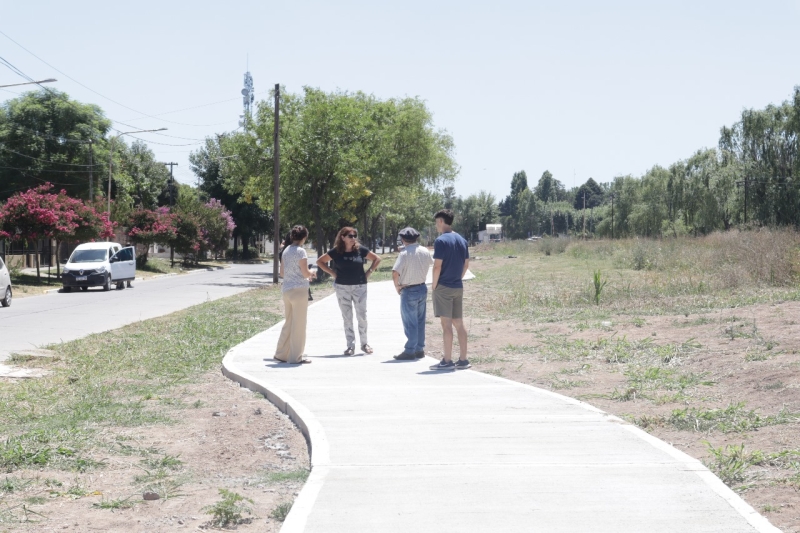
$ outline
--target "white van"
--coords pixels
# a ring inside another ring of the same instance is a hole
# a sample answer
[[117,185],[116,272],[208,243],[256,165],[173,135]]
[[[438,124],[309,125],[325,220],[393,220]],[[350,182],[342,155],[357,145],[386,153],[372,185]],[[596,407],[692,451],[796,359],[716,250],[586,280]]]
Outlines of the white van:
[[124,289],[125,282],[135,279],[135,251],[133,247],[122,247],[119,243],[103,242],[83,243],[76,247],[62,271],[62,283],[64,292],[70,292],[74,286],[86,291],[90,287],[100,286],[107,292],[110,288],[111,283],[115,283],[118,290]]

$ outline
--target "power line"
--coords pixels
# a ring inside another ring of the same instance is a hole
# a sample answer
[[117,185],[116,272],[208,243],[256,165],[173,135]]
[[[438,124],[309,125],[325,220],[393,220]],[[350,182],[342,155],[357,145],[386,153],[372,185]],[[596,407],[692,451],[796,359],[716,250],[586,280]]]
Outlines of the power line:
[[[150,116],[156,117],[168,114],[176,113],[184,111],[189,110],[216,105],[221,103],[225,103],[239,99],[239,97],[223,100],[218,101],[180,109],[156,114]],[[125,119],[128,120],[139,120],[143,117],[138,117],[131,119]],[[268,91],[264,91],[254,94],[263,94]]]
[[72,174],[80,172],[79,170],[67,170],[45,169],[37,169],[23,168],[4,166],[0,166],[3,169],[16,170],[24,172],[46,172],[57,173]]
[[[161,118],[156,115],[147,114],[112,99],[94,90],[65,73],[47,62],[29,50],[13,39],[0,29],[0,34],[46,65],[93,93],[103,98],[124,108],[143,116],[138,118],[151,118],[165,122],[180,125],[192,127],[207,127],[224,124],[225,123],[211,124],[189,124]],[[163,114],[168,114],[173,112],[160,113]],[[33,81],[31,78],[29,81]]]
[[31,156],[12,150],[0,145],[0,149],[13,153],[20,156],[28,158],[33,160],[40,161],[50,164],[57,164],[66,166],[87,167],[95,167],[100,165],[73,164],[69,163],[63,163],[39,158]]

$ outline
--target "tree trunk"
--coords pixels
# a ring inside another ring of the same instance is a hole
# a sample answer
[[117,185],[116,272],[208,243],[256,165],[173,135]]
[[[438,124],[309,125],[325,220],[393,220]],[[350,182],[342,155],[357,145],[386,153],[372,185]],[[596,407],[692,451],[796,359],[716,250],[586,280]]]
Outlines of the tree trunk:
[[321,257],[323,254],[322,250],[324,235],[321,220],[321,216],[319,200],[319,193],[317,181],[313,179],[312,186],[312,218],[315,228],[316,237],[315,240],[315,248],[317,253],[317,257]]
[[243,259],[249,259],[249,239],[243,237],[242,242],[242,255]]
[[233,255],[232,259],[235,261],[238,257],[238,246],[239,238],[238,234],[234,236],[234,240]]
[[363,219],[364,219],[363,237],[364,241],[361,243],[368,247],[372,248],[369,241],[367,237],[369,229],[368,226],[368,207],[365,206]]
[[39,241],[37,240],[35,244],[35,259],[37,274],[37,283],[41,283],[40,268],[39,245]]
[[60,260],[59,251],[61,242],[60,241],[56,241],[56,249],[55,258],[56,264],[57,278],[60,278]]

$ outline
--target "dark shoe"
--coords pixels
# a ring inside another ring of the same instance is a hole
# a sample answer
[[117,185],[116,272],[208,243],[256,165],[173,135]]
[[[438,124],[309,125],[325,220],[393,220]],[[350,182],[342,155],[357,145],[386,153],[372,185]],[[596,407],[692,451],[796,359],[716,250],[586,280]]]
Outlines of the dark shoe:
[[466,360],[459,360],[455,362],[455,369],[458,370],[467,369],[471,368],[469,361],[465,359]]
[[425,355],[424,351],[417,351],[419,352],[415,352],[414,355],[416,359],[421,359],[425,357]]
[[373,349],[367,344],[363,344],[361,347],[362,351],[366,354],[371,354],[373,353]]
[[342,353],[345,355],[350,356],[354,355],[354,349],[355,348],[349,347]]
[[452,370],[456,367],[453,361],[449,361],[449,362],[442,360],[437,364],[430,367],[431,370]]
[[406,353],[404,352],[400,354],[392,357],[396,360],[407,361],[413,361],[417,359],[416,355],[412,353]]

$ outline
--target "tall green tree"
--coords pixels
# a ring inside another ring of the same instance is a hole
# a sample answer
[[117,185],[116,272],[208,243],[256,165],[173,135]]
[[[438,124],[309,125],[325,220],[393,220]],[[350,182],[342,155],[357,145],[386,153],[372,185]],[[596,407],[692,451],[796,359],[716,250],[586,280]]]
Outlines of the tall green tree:
[[545,171],[540,178],[534,190],[534,193],[537,199],[544,203],[561,201],[566,199],[566,192],[564,186],[559,180],[555,179],[549,171]]
[[748,219],[761,224],[787,224],[800,225],[800,172],[800,86],[794,88],[793,98],[777,106],[771,104],[762,110],[749,109],[742,112],[741,120],[730,127],[721,128],[719,146],[726,164],[734,164],[741,168],[742,206],[748,205]]
[[[249,255],[249,247],[256,235],[273,232],[272,216],[258,205],[252,197],[245,197],[240,187],[233,187],[234,192],[229,188],[231,184],[241,183],[243,179],[234,179],[227,183],[223,171],[223,149],[221,145],[230,135],[221,135],[206,138],[205,143],[200,149],[191,153],[189,158],[191,169],[198,178],[198,188],[209,198],[218,199],[231,213],[235,226],[232,233],[234,241],[234,255],[238,257],[238,246],[241,241],[245,258]],[[255,170],[255,174],[267,172],[262,165]],[[233,172],[240,170],[236,166],[228,165],[226,169]],[[244,172],[245,181],[251,172]],[[241,139],[242,144],[247,139]]]
[[107,151],[105,138],[112,124],[97,105],[76,102],[65,93],[48,89],[29,92],[3,103],[0,107],[0,200],[6,199],[16,192],[47,182],[54,184],[71,196],[88,199],[90,175],[91,170],[96,193],[99,189],[100,180],[107,174]]
[[591,209],[600,205],[603,203],[604,196],[604,192],[602,188],[591,176],[585,183],[578,188],[574,195],[573,207],[576,209]]
[[[457,168],[452,158],[452,141],[447,134],[433,129],[430,114],[419,99],[381,101],[364,93],[326,92],[306,87],[302,95],[284,94],[281,101],[281,219],[286,226],[301,223],[308,225],[319,253],[324,242],[343,222],[374,229],[381,215],[379,207],[392,189],[426,183],[435,184],[452,180]],[[273,106],[267,101],[259,105],[251,131],[234,137],[223,145],[223,173],[230,192],[252,198],[265,210],[272,210]]]

